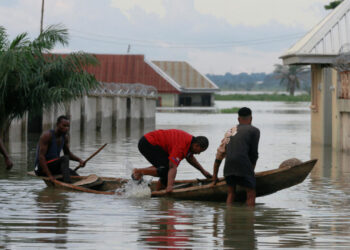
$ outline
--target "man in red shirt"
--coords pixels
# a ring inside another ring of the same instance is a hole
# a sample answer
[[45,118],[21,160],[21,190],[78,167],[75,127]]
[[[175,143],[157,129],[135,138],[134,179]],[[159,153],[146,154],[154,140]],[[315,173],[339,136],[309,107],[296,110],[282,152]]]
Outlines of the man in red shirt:
[[135,180],[140,180],[143,175],[149,175],[157,177],[160,177],[158,184],[158,190],[165,188],[167,192],[172,192],[173,186],[177,171],[177,167],[182,159],[186,158],[186,159],[190,164],[201,172],[206,178],[212,178],[212,175],[204,169],[194,156],[194,154],[199,154],[207,149],[209,144],[208,139],[203,136],[196,137],[191,135],[184,131],[175,129],[171,129],[167,130],[155,130],[144,135],[139,141],[138,146],[139,150],[152,165],[151,167],[146,168],[134,169],[131,177]]

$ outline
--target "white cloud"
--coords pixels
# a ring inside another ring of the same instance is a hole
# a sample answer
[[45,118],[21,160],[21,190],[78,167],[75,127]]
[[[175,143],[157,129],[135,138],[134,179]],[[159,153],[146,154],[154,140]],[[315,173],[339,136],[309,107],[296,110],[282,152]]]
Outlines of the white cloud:
[[273,65],[281,62],[278,58],[281,53],[280,51],[266,52],[259,51],[251,49],[247,47],[238,47],[229,51],[221,52],[212,51],[192,50],[188,53],[188,61],[202,73],[217,74],[224,74],[228,72],[233,73],[239,73],[244,72],[248,73],[261,72],[273,72]]
[[195,9],[202,14],[212,15],[217,18],[225,20],[233,26],[242,25],[256,27],[275,22],[291,27],[303,26],[304,28],[308,29],[320,21],[324,15],[323,6],[329,2],[329,0],[263,0],[245,0],[241,1],[225,0],[194,0]]
[[143,10],[148,14],[154,13],[155,14],[162,18],[166,15],[166,10],[163,4],[163,0],[111,0],[111,5],[112,7],[120,9],[122,13],[130,19],[131,17],[131,11],[137,8],[141,8]]

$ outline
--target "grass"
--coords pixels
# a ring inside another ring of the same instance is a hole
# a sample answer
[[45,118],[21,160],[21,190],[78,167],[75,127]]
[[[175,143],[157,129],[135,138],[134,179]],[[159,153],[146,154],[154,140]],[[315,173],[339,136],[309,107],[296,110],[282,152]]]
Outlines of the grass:
[[255,101],[271,101],[292,102],[310,102],[311,98],[310,95],[306,94],[299,95],[295,96],[292,96],[284,94],[256,94],[252,95],[248,94],[240,94],[220,95],[216,94],[215,96],[215,100],[234,100]]
[[232,108],[220,109],[220,113],[238,113],[238,110],[241,108],[235,107]]

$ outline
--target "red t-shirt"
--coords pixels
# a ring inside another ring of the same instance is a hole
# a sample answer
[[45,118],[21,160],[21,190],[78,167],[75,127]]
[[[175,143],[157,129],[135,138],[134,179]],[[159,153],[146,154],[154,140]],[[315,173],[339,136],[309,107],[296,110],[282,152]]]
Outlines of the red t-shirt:
[[159,146],[169,154],[169,158],[174,164],[179,165],[180,161],[184,158],[190,155],[189,151],[193,136],[184,131],[176,129],[171,129],[167,130],[156,130],[148,133],[144,135],[147,140],[150,144]]

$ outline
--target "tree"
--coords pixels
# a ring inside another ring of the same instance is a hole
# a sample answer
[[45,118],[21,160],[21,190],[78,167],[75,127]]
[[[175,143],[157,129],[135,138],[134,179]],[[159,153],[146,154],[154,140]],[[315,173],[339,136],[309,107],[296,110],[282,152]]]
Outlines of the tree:
[[324,6],[325,9],[327,10],[331,9],[335,9],[343,0],[336,0],[338,1],[333,1],[329,3],[330,4]]
[[307,67],[298,65],[292,65],[288,66],[279,64],[275,64],[274,74],[274,78],[279,79],[280,79],[280,83],[281,85],[286,84],[286,89],[292,97],[294,95],[296,88],[300,88],[300,79],[299,81],[300,76],[304,75],[309,69]]
[[8,40],[8,36],[4,27],[0,26],[0,136],[9,125],[14,118],[20,118],[27,112],[40,113],[45,109],[53,105],[81,97],[89,90],[98,86],[98,83],[93,75],[87,73],[84,69],[89,66],[98,64],[97,59],[93,56],[82,52],[72,53],[64,57],[59,55],[49,53],[57,44],[68,45],[68,31],[62,25],[52,25],[47,28],[34,40],[30,41],[27,33],[20,34],[11,41]]

